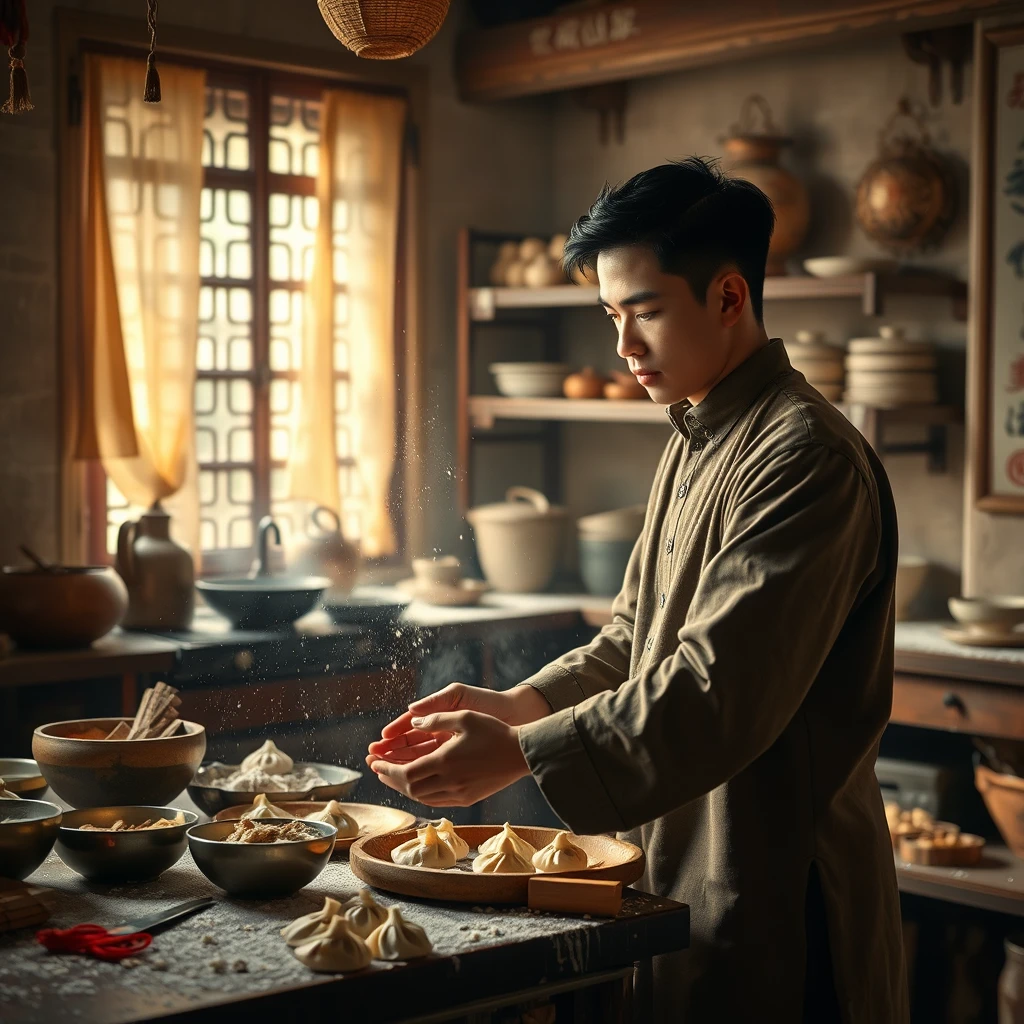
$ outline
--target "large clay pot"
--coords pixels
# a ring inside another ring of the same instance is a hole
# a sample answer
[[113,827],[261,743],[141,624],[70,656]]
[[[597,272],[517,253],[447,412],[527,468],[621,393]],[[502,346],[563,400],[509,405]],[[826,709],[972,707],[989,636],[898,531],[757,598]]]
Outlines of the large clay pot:
[[498,590],[514,593],[542,592],[550,583],[555,571],[562,546],[566,512],[564,508],[551,506],[545,496],[527,487],[512,487],[506,493],[506,501],[470,509],[466,516],[473,528],[481,567],[487,580]]
[[98,567],[54,567],[53,571],[6,566],[0,574],[0,633],[6,633],[22,648],[49,649],[86,647],[110,631],[123,619],[128,602],[125,586],[112,568]]
[[146,629],[184,630],[191,625],[194,609],[194,566],[190,553],[172,540],[169,534],[170,518],[157,501],[138,521],[125,521],[118,530],[117,569],[128,588],[128,610],[122,624],[125,628]]
[[329,601],[336,601],[345,599],[354,587],[359,570],[360,556],[356,546],[344,540],[341,530],[340,518],[334,511],[323,506],[318,506],[309,513],[304,532],[290,543],[288,553],[288,564],[290,572],[301,575],[327,577],[331,582],[331,586],[324,596]]
[[[722,140],[728,162],[729,175],[750,181],[769,197],[775,210],[776,222],[768,254],[767,275],[786,274],[785,260],[799,248],[807,233],[810,220],[810,205],[806,188],[800,178],[778,164],[782,148],[792,144],[792,138],[780,134],[773,122],[770,109],[763,97],[754,94],[744,101],[739,120],[730,130],[730,135]],[[763,128],[756,130],[758,113],[763,121]]]
[[[856,195],[856,217],[861,227],[869,237],[897,255],[904,256],[936,247],[945,235],[955,215],[955,187],[948,166],[929,145],[929,138],[920,118],[911,112],[909,101],[904,98],[879,135],[879,157],[868,166],[858,185]],[[895,125],[901,119],[912,124],[908,133],[892,135]]]

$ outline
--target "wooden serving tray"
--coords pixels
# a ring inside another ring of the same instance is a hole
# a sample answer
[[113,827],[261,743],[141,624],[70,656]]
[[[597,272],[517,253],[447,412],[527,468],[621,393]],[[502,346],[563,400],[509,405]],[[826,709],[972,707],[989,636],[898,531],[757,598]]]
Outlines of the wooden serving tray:
[[[381,890],[407,896],[442,901],[490,904],[528,904],[528,883],[533,873],[479,874],[467,869],[473,853],[482,842],[501,831],[501,826],[491,825],[456,826],[456,833],[470,845],[470,860],[460,861],[460,868],[438,869],[400,865],[391,861],[391,850],[417,835],[415,829],[358,839],[350,849],[350,867],[359,879]],[[556,873],[558,877],[615,880],[627,885],[637,880],[645,869],[645,855],[640,848],[630,843],[600,835],[574,836],[571,840],[586,852],[592,867],[576,871]],[[560,830],[526,826],[513,826],[515,832],[538,849],[549,844]]]
[[[350,839],[338,837],[334,849],[335,854],[346,851],[359,839],[400,830],[408,830],[416,821],[416,817],[411,813],[378,805],[345,802],[339,801],[340,805],[360,826],[359,835]],[[267,794],[269,801],[282,810],[290,812],[297,818],[323,810],[327,805],[327,801],[275,802],[272,794]],[[238,818],[253,805],[249,803],[226,808],[216,814],[213,820],[220,821]]]
[[912,838],[902,837],[898,852],[901,860],[913,864],[931,866],[972,866],[978,864],[981,860],[985,844],[984,838],[972,834],[960,833],[957,846],[938,846],[922,847],[919,843],[920,835]]

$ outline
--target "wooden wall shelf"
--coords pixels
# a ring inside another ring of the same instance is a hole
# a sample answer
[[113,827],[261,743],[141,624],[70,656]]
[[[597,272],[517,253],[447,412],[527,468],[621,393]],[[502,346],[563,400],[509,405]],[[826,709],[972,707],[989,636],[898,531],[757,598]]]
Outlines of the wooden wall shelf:
[[685,68],[747,58],[756,54],[823,45],[839,40],[888,32],[895,34],[964,22],[1014,6],[1014,0],[828,0],[784,0],[770,5],[751,0],[714,4],[667,3],[663,0],[632,0],[573,10],[493,28],[468,30],[459,37],[456,72],[462,99],[490,101],[652,76]]
[[[966,317],[967,286],[964,282],[942,274],[908,272],[885,276],[869,273],[829,278],[819,278],[798,275],[770,277],[765,280],[764,297],[766,301],[854,299],[860,301],[864,315],[881,315],[885,297],[893,295],[949,297],[953,302],[953,313],[959,320]],[[501,310],[551,309],[598,306],[598,287],[568,285],[538,288],[481,287],[468,289],[471,319],[478,322],[493,321]]]
[[648,423],[669,426],[665,408],[647,399],[617,401],[601,399],[529,398],[515,398],[496,396],[473,396],[469,398],[470,416],[475,427],[485,429],[492,428],[496,419],[569,422],[570,421],[623,423]]

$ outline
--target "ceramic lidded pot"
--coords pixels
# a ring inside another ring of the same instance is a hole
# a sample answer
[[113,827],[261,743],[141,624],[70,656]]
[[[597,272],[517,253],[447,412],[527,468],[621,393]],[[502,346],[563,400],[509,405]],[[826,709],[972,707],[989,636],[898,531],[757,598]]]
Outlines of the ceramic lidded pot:
[[[721,140],[725,150],[730,176],[744,179],[756,185],[771,200],[776,216],[776,223],[768,254],[767,275],[786,274],[785,259],[798,249],[806,236],[810,220],[810,205],[806,186],[797,176],[778,164],[782,149],[792,144],[793,138],[780,134],[773,121],[769,105],[761,95],[752,95],[745,100],[741,108],[739,121],[731,127],[729,135]],[[758,114],[764,126],[757,128]]]
[[116,567],[128,589],[128,609],[122,624],[125,628],[185,630],[191,625],[194,609],[194,568],[191,554],[169,537],[170,518],[158,501],[136,521],[127,520],[121,524],[118,534]]
[[565,508],[551,506],[544,494],[526,487],[508,488],[505,501],[468,510],[467,517],[474,531],[480,564],[486,578],[496,589],[513,593],[528,593],[546,590],[554,575],[562,543],[566,512]]
[[[879,156],[866,169],[857,187],[855,209],[857,222],[869,237],[897,255],[904,255],[935,248],[946,234],[955,214],[955,188],[948,164],[930,147],[930,140],[920,117],[912,112],[909,101],[904,97],[879,134]],[[892,133],[899,120],[912,123],[910,130],[898,135]]]
[[331,581],[331,586],[325,594],[327,600],[342,600],[348,596],[355,585],[360,565],[359,547],[344,540],[339,515],[325,506],[317,506],[309,513],[304,532],[289,544],[288,559],[290,571],[299,575],[322,576]]

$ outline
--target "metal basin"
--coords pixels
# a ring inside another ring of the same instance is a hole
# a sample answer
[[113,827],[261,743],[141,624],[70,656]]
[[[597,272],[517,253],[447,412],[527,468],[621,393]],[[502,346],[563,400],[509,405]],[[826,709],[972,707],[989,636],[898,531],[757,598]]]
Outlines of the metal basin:
[[[333,825],[317,822],[303,822],[321,835],[320,839],[263,844],[225,843],[224,839],[233,831],[236,821],[230,820],[195,825],[187,832],[189,849],[197,866],[209,880],[235,897],[253,899],[275,899],[290,896],[314,880],[327,865],[335,845],[337,830]],[[275,824],[283,822],[287,819],[276,819]]]
[[49,802],[34,800],[6,800],[0,800],[0,876],[18,879],[24,879],[35,871],[53,848],[62,816],[61,808]]
[[[228,790],[219,787],[218,783],[238,770],[239,766],[212,762],[201,767],[188,787],[188,795],[199,808],[211,817],[228,807],[235,806],[243,801],[250,804],[259,790],[253,791]],[[280,802],[344,800],[352,793],[363,774],[347,767],[312,763],[296,762],[295,769],[312,768],[325,780],[325,784],[300,792],[275,792],[266,794],[276,803]]]
[[263,576],[252,578],[221,578],[196,581],[196,587],[210,606],[231,621],[236,628],[256,630],[284,629],[313,609],[323,593],[331,584],[326,577]]
[[65,812],[56,843],[57,854],[66,865],[90,881],[110,883],[149,880],[157,877],[181,858],[187,846],[186,830],[198,821],[198,814],[183,809],[185,823],[157,829],[113,832],[81,830],[83,824],[108,827],[120,819],[131,825],[161,818],[175,818],[179,808],[154,806],[108,806]]

